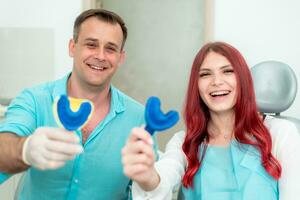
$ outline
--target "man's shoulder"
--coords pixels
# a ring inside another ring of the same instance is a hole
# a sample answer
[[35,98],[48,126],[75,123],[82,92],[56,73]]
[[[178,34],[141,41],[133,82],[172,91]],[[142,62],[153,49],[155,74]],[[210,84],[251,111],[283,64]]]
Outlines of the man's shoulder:
[[43,83],[27,88],[26,88],[22,91],[20,95],[25,95],[23,94],[27,95],[25,94],[32,96],[36,98],[43,96],[48,95],[51,93],[51,84],[48,84],[51,82],[46,82],[48,83]]
[[42,92],[47,92],[54,86],[56,81],[49,81],[45,82],[42,83],[38,84],[37,84],[28,88],[25,88],[25,90],[35,93]]
[[142,124],[144,124],[144,106],[136,100],[117,89],[113,87],[112,88],[112,107],[116,113],[120,113],[119,117],[123,119],[127,119],[122,121],[126,122],[128,125],[131,124],[131,126],[138,126]]
[[[59,84],[60,80],[52,80],[54,81],[49,81],[32,86],[33,87],[24,88],[22,92],[17,95],[16,99],[20,98],[22,99],[24,98],[28,100],[31,99],[36,102],[43,102],[47,99],[51,100],[55,91]],[[30,99],[27,99],[28,98]]]
[[116,88],[113,88],[115,92],[118,96],[120,102],[121,101],[124,105],[125,107],[131,109],[135,109],[139,110],[144,111],[144,105],[139,102],[130,96],[128,95]]

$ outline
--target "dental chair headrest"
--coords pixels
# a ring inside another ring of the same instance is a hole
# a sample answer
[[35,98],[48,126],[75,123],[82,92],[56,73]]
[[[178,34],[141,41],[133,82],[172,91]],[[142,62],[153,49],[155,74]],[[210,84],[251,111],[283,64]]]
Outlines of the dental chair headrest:
[[293,70],[286,64],[281,62],[275,61],[266,61],[257,64],[251,68],[251,72],[253,77],[254,86],[256,98],[258,109],[263,113],[274,113],[278,114],[284,111],[290,107],[294,100],[296,96],[297,90],[297,81],[296,76]]

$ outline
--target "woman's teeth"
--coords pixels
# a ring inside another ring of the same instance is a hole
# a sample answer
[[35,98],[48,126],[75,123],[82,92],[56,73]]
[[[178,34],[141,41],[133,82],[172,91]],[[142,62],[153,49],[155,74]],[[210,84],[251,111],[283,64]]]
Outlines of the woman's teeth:
[[209,94],[214,97],[217,96],[223,96],[229,94],[229,91],[216,91],[218,92],[213,92]]

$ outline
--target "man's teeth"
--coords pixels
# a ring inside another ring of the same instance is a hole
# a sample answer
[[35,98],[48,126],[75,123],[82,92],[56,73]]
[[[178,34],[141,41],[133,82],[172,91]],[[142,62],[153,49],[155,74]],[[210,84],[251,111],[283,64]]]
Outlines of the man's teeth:
[[92,69],[101,70],[105,69],[103,68],[105,67],[101,67],[93,65],[89,65]]
[[221,96],[229,94],[229,91],[218,91],[210,93],[212,97],[213,96]]

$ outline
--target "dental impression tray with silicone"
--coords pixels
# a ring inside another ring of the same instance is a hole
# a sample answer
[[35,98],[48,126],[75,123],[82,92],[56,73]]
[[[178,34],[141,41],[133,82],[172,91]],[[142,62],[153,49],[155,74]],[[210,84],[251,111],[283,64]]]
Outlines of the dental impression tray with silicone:
[[92,102],[86,99],[79,99],[68,97],[65,95],[61,95],[55,99],[53,106],[53,111],[55,119],[58,125],[65,128],[65,129],[69,131],[73,131],[81,129],[87,123],[91,116],[93,111],[93,106]]
[[179,119],[179,115],[177,111],[172,110],[168,112],[165,114],[161,111],[160,106],[161,106],[159,98],[155,97],[149,97],[146,104],[145,115],[146,125],[145,130],[151,134],[152,135],[153,135],[155,131],[162,131],[166,129],[170,128],[175,125],[178,121]]

